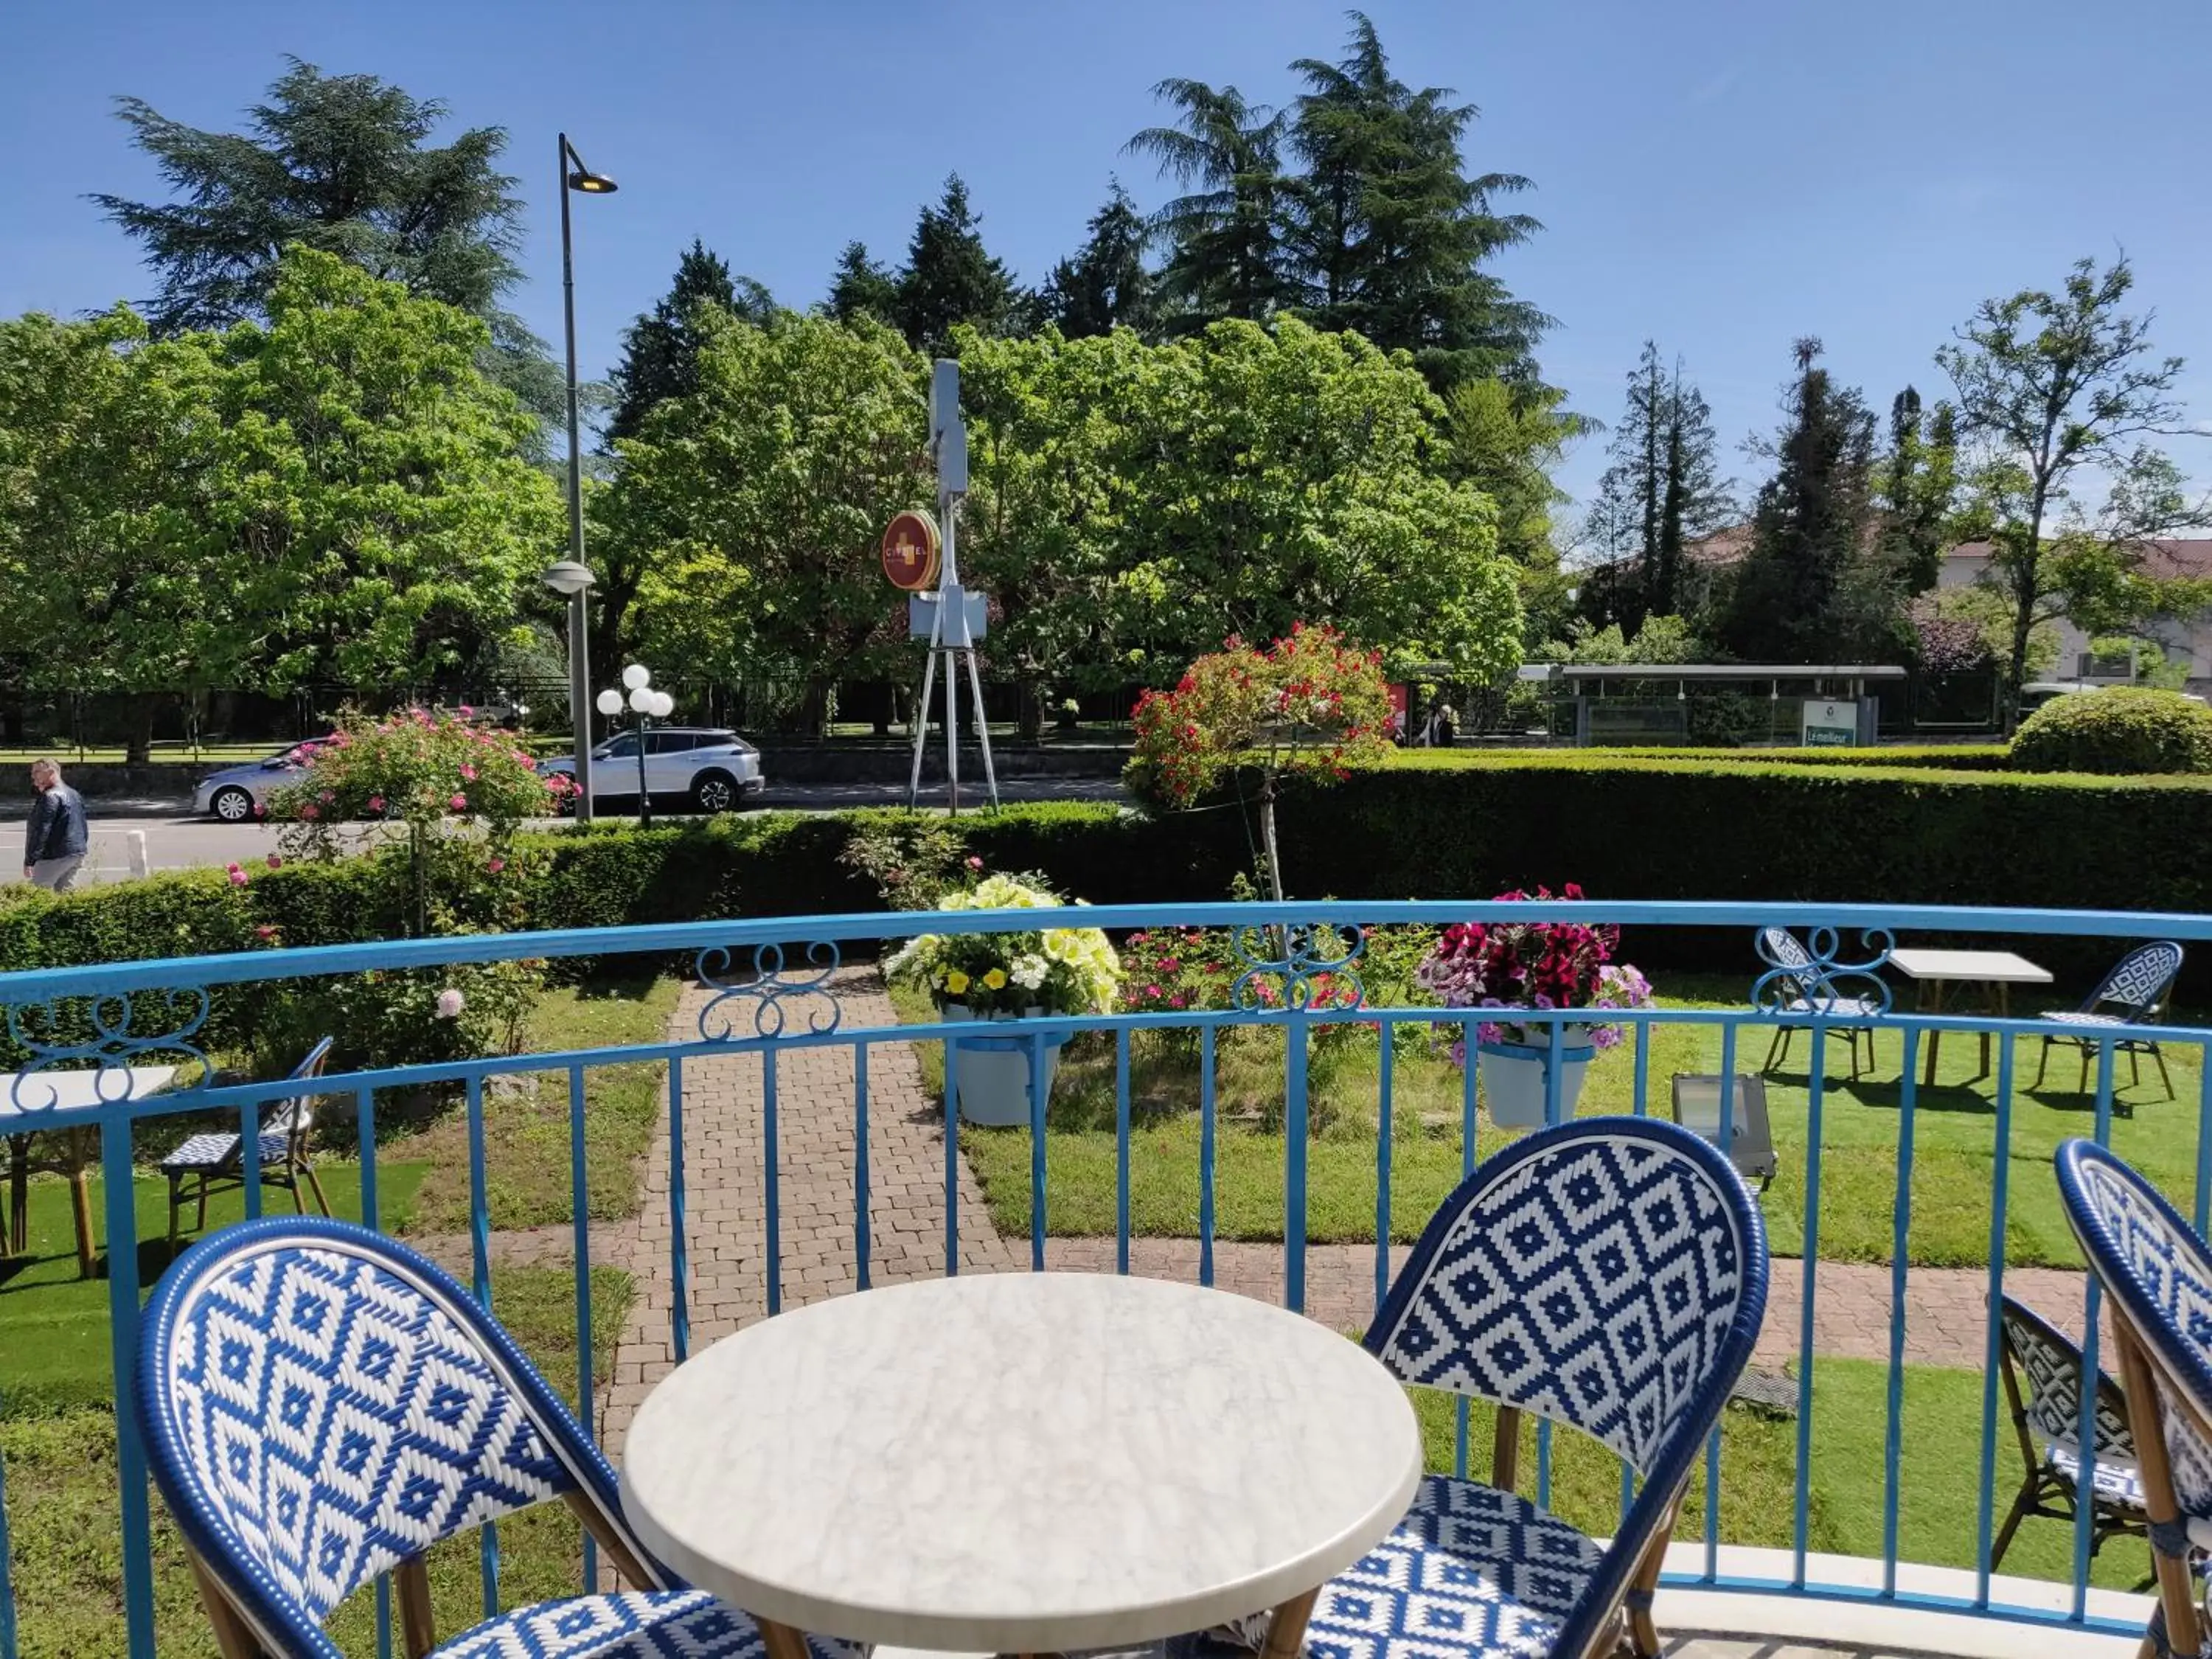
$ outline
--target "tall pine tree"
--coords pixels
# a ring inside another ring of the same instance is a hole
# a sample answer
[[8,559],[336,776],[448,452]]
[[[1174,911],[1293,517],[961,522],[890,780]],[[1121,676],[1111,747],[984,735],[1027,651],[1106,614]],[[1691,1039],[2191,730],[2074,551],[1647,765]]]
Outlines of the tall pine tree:
[[1005,265],[986,250],[964,183],[956,173],[949,176],[939,204],[921,210],[910,244],[907,264],[896,280],[896,321],[913,345],[934,356],[946,353],[952,327],[965,322],[993,333],[1007,326],[1020,297],[1018,287]]
[[1908,597],[1936,586],[1948,548],[1959,489],[1955,412],[1948,401],[1939,401],[1932,412],[1924,412],[1917,389],[1909,386],[1893,401],[1889,446],[1879,479],[1882,550]]
[[1741,567],[1723,625],[1727,644],[1747,660],[1796,663],[1847,661],[1869,646],[1869,620],[1881,607],[1867,600],[1869,529],[1871,523],[1875,419],[1856,389],[1838,386],[1820,362],[1821,342],[1807,337],[1795,344],[1796,374],[1784,392],[1784,422],[1772,442],[1761,447],[1775,469],[1757,495],[1751,550]]
[[284,248],[297,244],[336,255],[375,276],[480,316],[493,330],[484,367],[544,418],[558,418],[563,383],[546,347],[500,301],[521,276],[514,257],[522,237],[522,207],[514,177],[498,170],[507,137],[500,127],[470,128],[441,146],[428,142],[449,113],[442,100],[418,98],[372,75],[331,75],[294,58],[240,133],[195,129],[161,114],[140,98],[118,99],[118,113],[172,190],[171,201],[149,204],[106,193],[91,198],[142,247],[160,285],[148,311],[156,334],[219,328],[264,314]]
[[764,287],[750,278],[733,277],[726,263],[696,240],[682,256],[669,293],[649,313],[639,316],[624,333],[623,356],[610,378],[614,405],[606,429],[609,439],[633,438],[653,408],[666,398],[690,395],[697,386],[697,360],[702,337],[702,307],[710,305],[756,325],[764,324],[774,313],[774,301]]
[[1117,179],[1105,204],[1088,221],[1086,241],[1077,254],[1055,264],[1039,298],[1043,317],[1069,339],[1104,333],[1121,325],[1148,334],[1153,314],[1153,279],[1143,259],[1149,235],[1141,216]]
[[1186,77],[1158,82],[1152,94],[1182,112],[1178,125],[1148,128],[1127,141],[1126,151],[1149,155],[1188,193],[1170,201],[1153,216],[1152,228],[1169,246],[1159,285],[1170,331],[1188,333],[1225,317],[1264,321],[1297,297],[1284,241],[1287,196],[1279,156],[1286,118],[1265,106],[1249,103],[1233,85],[1217,88]]
[[898,313],[898,282],[890,271],[872,259],[865,243],[857,240],[848,242],[842,252],[823,310],[832,319],[848,325],[865,313],[895,326]]
[[1648,339],[1629,378],[1625,414],[1614,428],[1607,465],[1584,532],[1615,562],[1632,562],[1636,577],[1629,584],[1607,583],[1608,592],[1625,630],[1632,635],[1646,615],[1676,613],[1683,602],[1682,560],[1686,544],[1723,526],[1735,511],[1729,483],[1719,475],[1718,445],[1705,401],[1677,361],[1668,368],[1654,342]]
[[1413,89],[1392,75],[1378,33],[1367,16],[1355,11],[1346,57],[1334,64],[1309,58],[1292,64],[1309,88],[1296,104],[1289,137],[1307,170],[1291,182],[1288,248],[1306,312],[1320,326],[1353,329],[1387,349],[1407,349],[1439,391],[1474,376],[1534,380],[1534,344],[1552,319],[1510,295],[1481,266],[1503,249],[1528,240],[1541,227],[1529,216],[1495,212],[1493,200],[1532,188],[1526,177],[1498,172],[1469,178],[1464,169],[1462,143],[1478,112],[1474,105],[1453,103],[1450,88]]

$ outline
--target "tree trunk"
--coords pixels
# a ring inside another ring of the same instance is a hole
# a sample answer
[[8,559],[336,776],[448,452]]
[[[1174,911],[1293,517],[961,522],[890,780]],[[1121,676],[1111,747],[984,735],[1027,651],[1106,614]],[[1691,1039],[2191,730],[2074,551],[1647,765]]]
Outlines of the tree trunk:
[[1034,678],[1024,678],[1018,684],[1018,735],[1023,741],[1036,742],[1041,738],[1044,723],[1045,689],[1042,682]]
[[808,682],[802,707],[802,721],[805,735],[818,740],[827,738],[830,731],[832,689],[829,682],[816,678]]
[[140,693],[131,699],[126,739],[125,763],[131,765],[146,765],[149,760],[155,717],[163,700],[163,693]]

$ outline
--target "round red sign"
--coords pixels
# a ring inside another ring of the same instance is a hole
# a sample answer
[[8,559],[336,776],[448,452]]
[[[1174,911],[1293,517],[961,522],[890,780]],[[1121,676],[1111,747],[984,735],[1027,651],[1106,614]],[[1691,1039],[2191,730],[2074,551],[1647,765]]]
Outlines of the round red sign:
[[940,532],[932,514],[919,509],[902,511],[893,518],[884,536],[881,552],[883,568],[894,586],[908,592],[927,591],[936,580],[941,549]]

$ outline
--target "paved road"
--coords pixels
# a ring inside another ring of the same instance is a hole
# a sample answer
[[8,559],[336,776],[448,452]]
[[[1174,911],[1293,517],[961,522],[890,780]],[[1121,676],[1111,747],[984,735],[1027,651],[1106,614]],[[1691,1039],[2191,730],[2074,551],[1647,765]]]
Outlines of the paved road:
[[[148,867],[154,870],[213,866],[262,860],[276,849],[278,831],[266,824],[226,825],[184,815],[185,804],[172,798],[91,799],[92,856],[82,882],[111,882],[126,879],[132,872],[131,836],[143,834]],[[761,803],[763,809],[823,811],[860,806],[903,804],[903,787],[853,784],[772,787]],[[1118,781],[1106,779],[1024,778],[1007,780],[1001,787],[1001,799],[1009,801],[1066,799],[1117,801],[1125,799]],[[0,883],[21,880],[21,828],[26,804],[13,801],[0,805]],[[924,794],[925,805],[943,805],[942,787]],[[963,787],[963,806],[972,805],[983,798]]]

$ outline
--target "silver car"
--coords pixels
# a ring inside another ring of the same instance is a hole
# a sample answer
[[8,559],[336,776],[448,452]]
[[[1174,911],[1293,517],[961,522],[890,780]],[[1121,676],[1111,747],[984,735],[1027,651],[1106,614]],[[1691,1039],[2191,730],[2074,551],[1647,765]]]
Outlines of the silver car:
[[220,769],[200,781],[195,788],[193,812],[228,823],[244,823],[264,811],[271,793],[296,782],[305,767],[295,744],[264,759]]
[[[643,769],[645,788],[654,798],[683,796],[696,811],[714,814],[737,809],[766,787],[757,750],[732,730],[659,726],[647,732]],[[592,788],[594,803],[611,798],[638,796],[640,775],[638,732],[621,732],[592,749]],[[574,776],[574,757],[566,756],[538,763],[539,775]]]

